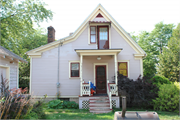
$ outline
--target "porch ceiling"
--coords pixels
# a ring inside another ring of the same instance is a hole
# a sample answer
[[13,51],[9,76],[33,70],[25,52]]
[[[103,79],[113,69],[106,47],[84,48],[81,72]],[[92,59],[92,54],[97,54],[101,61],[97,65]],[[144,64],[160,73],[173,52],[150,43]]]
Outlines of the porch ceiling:
[[124,50],[122,48],[118,48],[116,49],[75,49],[75,50],[78,55],[88,56],[92,56],[107,55],[116,55],[120,53],[122,51],[120,50]]

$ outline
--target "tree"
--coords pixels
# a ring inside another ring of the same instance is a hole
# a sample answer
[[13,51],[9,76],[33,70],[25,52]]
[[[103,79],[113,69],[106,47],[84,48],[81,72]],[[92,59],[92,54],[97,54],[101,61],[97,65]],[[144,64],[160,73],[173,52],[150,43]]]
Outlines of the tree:
[[26,88],[24,87],[29,87],[29,83],[30,69],[30,60],[29,58],[25,53],[28,51],[41,46],[42,45],[48,44],[47,43],[47,34],[41,34],[45,32],[41,29],[37,29],[36,31],[35,29],[33,34],[28,34],[24,40],[22,41],[20,41],[19,45],[19,49],[20,53],[19,55],[28,61],[28,64],[24,63],[19,63],[19,83],[20,81],[19,87]]
[[0,22],[1,24],[1,35],[0,39],[1,41],[1,45],[15,53],[19,55],[18,49],[19,41],[24,40],[28,34],[32,34],[34,31],[33,27],[33,23],[37,23],[41,22],[45,20],[52,19],[53,13],[52,15],[52,11],[48,10],[43,6],[46,5],[39,0],[1,0]]
[[150,32],[143,31],[137,36],[132,36],[135,37],[137,42],[141,47],[147,54],[146,58],[144,59],[143,60],[143,66],[144,76],[151,77],[155,75],[156,73],[156,65],[157,65],[159,60],[158,55],[162,53],[163,51],[162,49],[165,47],[167,47],[167,44],[169,40],[172,35],[172,31],[174,26],[173,24],[163,24],[163,22],[159,22],[161,23],[156,24],[154,30]]
[[157,68],[158,74],[162,75],[168,78],[169,78],[170,81],[178,81],[179,79],[179,75],[180,63],[179,58],[180,60],[180,23],[179,23],[176,29],[173,30],[172,37],[171,37],[167,47],[162,49],[163,51],[163,53],[159,55],[159,63]]
[[[27,55],[25,55],[25,52],[38,47],[42,45],[47,44],[47,35],[42,35],[42,30],[37,30],[33,29],[33,24],[35,23],[37,24],[45,20],[52,19],[53,14],[51,10],[47,10],[44,6],[45,6],[45,3],[41,2],[41,0],[1,0],[0,7],[1,5],[0,18],[0,34],[1,46],[3,46],[13,52],[27,60],[29,63],[27,64],[23,63],[19,63],[19,70],[20,68],[19,74],[19,78],[20,82],[24,81],[25,80],[29,81],[30,65],[30,61]],[[27,85],[23,86],[23,84],[20,84],[21,87],[27,87]]]

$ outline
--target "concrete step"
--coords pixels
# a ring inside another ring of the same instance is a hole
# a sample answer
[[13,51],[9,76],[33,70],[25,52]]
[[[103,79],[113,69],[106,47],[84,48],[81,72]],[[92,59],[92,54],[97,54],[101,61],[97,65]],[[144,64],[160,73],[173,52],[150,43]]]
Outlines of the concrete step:
[[89,101],[91,102],[89,103],[93,102],[100,103],[105,103],[110,101],[107,99],[101,100],[103,99],[94,99]]
[[101,110],[111,109],[110,108],[109,106],[100,106],[102,107],[98,106],[89,106],[90,109]]
[[109,106],[110,108],[110,104],[108,103],[99,103],[101,104],[97,103],[90,103],[89,106],[93,106],[100,107],[107,106],[105,107]]
[[89,99],[108,99],[108,97],[106,96],[101,97],[103,96],[94,97],[94,96]]
[[103,109],[105,110],[99,109],[101,110],[97,109],[90,109],[90,112],[95,113],[108,113],[112,111],[112,109]]

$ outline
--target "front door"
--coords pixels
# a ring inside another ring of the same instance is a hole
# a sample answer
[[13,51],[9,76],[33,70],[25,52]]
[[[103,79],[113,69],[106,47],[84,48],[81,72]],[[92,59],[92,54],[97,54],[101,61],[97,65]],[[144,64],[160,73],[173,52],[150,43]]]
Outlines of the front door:
[[106,65],[96,65],[96,93],[99,94],[106,93]]

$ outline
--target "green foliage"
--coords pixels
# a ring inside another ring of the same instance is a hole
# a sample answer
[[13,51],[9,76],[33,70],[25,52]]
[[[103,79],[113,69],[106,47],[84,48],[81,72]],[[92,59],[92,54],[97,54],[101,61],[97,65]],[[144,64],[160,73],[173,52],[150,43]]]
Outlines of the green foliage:
[[45,104],[41,101],[37,101],[33,106],[33,108],[29,110],[28,114],[21,116],[21,119],[45,119],[46,117],[45,113],[43,109],[43,104]]
[[159,76],[157,75],[155,76],[151,79],[153,84],[157,85],[158,86],[164,84],[171,84],[171,83],[168,78],[167,78],[163,76]]
[[39,0],[1,0],[1,4],[0,19],[1,27],[0,31],[1,35],[0,39],[1,41],[1,45],[19,55],[18,52],[18,44],[19,40],[24,40],[22,39],[26,38],[27,34],[32,34],[34,29],[33,28],[33,23],[37,23],[41,22],[45,20],[52,19],[53,13],[52,15],[52,11],[48,10],[44,7],[45,5],[44,3]]
[[78,109],[79,106],[76,102],[72,101],[67,101],[55,100],[51,100],[53,101],[49,101],[48,106],[49,108],[58,109],[68,109],[66,108],[71,109]]
[[120,76],[118,73],[118,91],[120,96],[126,96],[127,98],[127,106],[130,107],[147,108],[151,108],[153,107],[152,100],[153,98],[154,100],[157,96],[158,87],[155,84],[154,86],[151,80],[144,77],[142,79],[139,75],[139,78],[137,80],[133,80],[126,77],[120,74]]
[[172,37],[171,36],[169,43],[168,41],[168,45],[167,48],[163,48],[163,53],[159,55],[159,63],[157,67],[158,67],[158,74],[162,75],[166,77],[171,81],[177,81],[179,80],[180,60],[179,62],[180,54],[180,23],[179,23],[176,29],[173,30]]
[[[24,53],[30,50],[38,47],[42,45],[47,44],[47,35],[42,35],[42,30],[34,30],[33,25],[35,23],[37,24],[45,20],[52,19],[53,14],[51,10],[47,10],[44,6],[45,6],[45,3],[40,0],[1,0],[0,22],[1,23],[0,28],[1,26],[0,32],[0,36],[1,46],[2,46],[8,49],[23,58],[29,62],[30,62],[28,56]],[[20,87],[25,88],[23,87],[28,87],[29,83],[29,78],[30,64],[20,63],[19,66],[20,71],[19,74]]]
[[172,35],[172,31],[174,26],[173,24],[163,24],[163,22],[159,22],[161,23],[156,24],[154,30],[150,32],[143,31],[137,36],[133,36],[133,37],[141,47],[147,54],[146,58],[144,59],[143,60],[143,70],[144,76],[151,77],[155,75],[156,73],[156,64],[157,66],[159,60],[157,56],[163,52],[162,49],[163,48],[167,47],[167,44],[169,40]]
[[19,63],[19,87],[25,88],[23,87],[29,87],[29,81],[30,77],[29,79],[30,73],[30,61],[29,57],[24,53],[26,52],[33,49],[41,46],[47,44],[47,35],[45,34],[41,34],[45,32],[44,30],[40,29],[36,30],[34,30],[34,33],[30,34],[28,34],[24,40],[20,41],[19,40],[18,46],[19,44],[19,51],[21,51],[19,55],[28,61],[28,64],[24,63]]
[[176,82],[172,84],[166,84],[160,85],[158,93],[158,97],[157,98],[153,100],[154,105],[154,109],[162,111],[166,110],[167,111],[174,111],[178,112],[179,110],[179,100],[180,94],[179,96],[180,87],[179,85],[180,83]]

